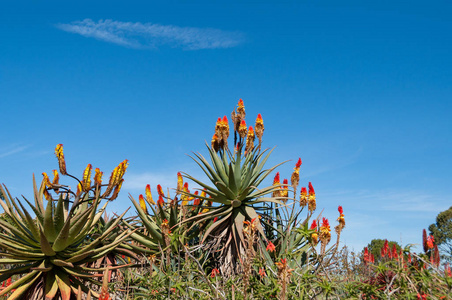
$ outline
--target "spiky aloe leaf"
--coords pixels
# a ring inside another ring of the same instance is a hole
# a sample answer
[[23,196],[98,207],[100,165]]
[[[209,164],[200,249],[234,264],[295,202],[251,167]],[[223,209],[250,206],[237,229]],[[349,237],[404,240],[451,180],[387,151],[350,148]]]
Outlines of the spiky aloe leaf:
[[57,284],[55,276],[53,272],[47,272],[46,276],[44,293],[45,297],[46,300],[49,300],[54,299],[55,296],[58,291],[58,284]]
[[[38,271],[33,271],[28,274],[15,281],[9,286],[4,289],[0,292],[0,296],[2,296],[10,292],[11,290],[25,287],[28,288],[39,276],[42,272]],[[23,289],[21,294],[20,292],[20,296],[22,294],[24,290]],[[16,298],[15,298],[13,299],[18,299]]]

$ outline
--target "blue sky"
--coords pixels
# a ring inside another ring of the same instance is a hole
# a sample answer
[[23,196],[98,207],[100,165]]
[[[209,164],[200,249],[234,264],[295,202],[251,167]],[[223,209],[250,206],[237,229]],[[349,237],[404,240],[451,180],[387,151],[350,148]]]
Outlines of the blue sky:
[[45,1],[3,1],[0,5],[0,93],[2,132],[0,146],[0,181],[6,184],[14,195],[30,197],[32,192],[32,175],[58,168],[53,151],[56,144],[63,143],[69,172],[80,176],[88,162],[108,173],[126,157],[130,162],[124,189],[117,200],[109,205],[110,211],[121,212],[129,206],[128,193],[138,196],[147,184],[174,187],[178,170],[201,176],[197,166],[185,155],[195,150],[205,154],[204,141],[211,138],[217,117],[230,114],[240,97],[245,101],[248,122],[253,124],[257,114],[261,112],[265,123],[264,147],[277,146],[268,166],[289,159],[293,160],[279,169],[282,178],[289,178],[297,158],[302,157],[301,184],[312,181],[317,194],[319,212],[334,220],[337,216],[336,206],[343,205],[347,223],[342,240],[349,246],[359,250],[374,238],[386,238],[406,244],[420,242],[422,229],[431,224],[438,213],[452,206],[451,168],[452,58],[452,4],[446,0],[427,4],[422,1],[376,1],[370,4],[359,1],[109,1]]

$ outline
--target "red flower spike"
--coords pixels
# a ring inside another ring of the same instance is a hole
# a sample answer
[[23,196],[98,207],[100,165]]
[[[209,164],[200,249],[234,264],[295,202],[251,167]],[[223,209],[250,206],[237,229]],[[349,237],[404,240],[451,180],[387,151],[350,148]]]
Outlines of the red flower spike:
[[300,168],[302,163],[302,161],[300,157],[296,165],[296,168]]
[[317,224],[316,220],[313,220],[313,221],[310,228],[312,230],[317,228]]
[[280,183],[280,176],[279,172],[277,172],[274,178],[273,185],[281,184]]
[[228,120],[226,116],[224,116],[222,120],[222,121],[224,124],[228,124]]
[[383,246],[383,251],[385,254],[385,255],[389,254],[389,245],[387,240],[385,240],[384,247]]
[[214,268],[211,273],[211,278],[217,277],[215,276],[219,274],[220,274],[219,270],[216,268]]
[[288,185],[288,179],[284,179],[283,182],[284,185]]
[[339,206],[338,208],[338,212],[342,215],[343,214],[343,210],[342,206]]
[[274,244],[270,241],[269,241],[267,246],[266,249],[267,251],[274,252],[276,249]]
[[160,184],[158,185],[157,186],[157,191],[159,195],[159,196],[163,197],[164,195],[163,190]]
[[259,113],[257,117],[257,120],[262,121],[262,117],[260,113]]
[[309,195],[311,195],[315,194],[315,192],[311,182],[310,181],[308,185],[309,189]]
[[428,249],[433,249],[434,247],[434,237],[431,235],[430,234],[427,238],[427,240],[426,244]]
[[159,200],[158,198],[157,205],[160,206],[161,206],[165,203],[163,198],[160,194],[159,196]]
[[213,219],[213,223],[215,223],[218,219],[218,217],[216,217]]
[[397,250],[396,245],[397,244],[393,244],[392,251],[392,258],[398,258]]
[[305,194],[306,196],[307,194],[307,188],[306,187],[302,187],[301,189],[301,193]]
[[262,277],[266,277],[266,273],[264,268],[263,267],[259,269],[259,275]]
[[329,223],[328,219],[324,217],[322,219],[322,227],[329,227],[330,226]]
[[423,243],[423,249],[425,253],[427,252],[429,248],[428,249],[427,242],[427,234],[425,229],[423,229],[423,233],[422,237]]

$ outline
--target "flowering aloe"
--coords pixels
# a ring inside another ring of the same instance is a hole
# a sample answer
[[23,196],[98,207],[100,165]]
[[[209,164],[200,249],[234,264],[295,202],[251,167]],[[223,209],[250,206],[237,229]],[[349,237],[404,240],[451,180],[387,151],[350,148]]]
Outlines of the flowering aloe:
[[[272,151],[261,151],[258,146],[244,156],[242,152],[245,142],[242,138],[233,154],[226,147],[217,152],[215,148],[207,146],[211,164],[200,154],[195,153],[193,158],[206,174],[212,185],[203,182],[185,173],[183,175],[205,189],[207,196],[198,198],[218,204],[209,208],[209,211],[191,218],[186,221],[196,221],[193,226],[217,217],[218,221],[212,224],[203,235],[202,243],[210,236],[215,240],[215,244],[220,249],[221,263],[228,263],[235,262],[244,244],[243,229],[243,221],[258,218],[258,210],[262,208],[262,203],[269,202],[282,203],[274,197],[264,197],[280,187],[280,186],[259,187],[262,182],[278,165],[266,170],[263,169]],[[262,139],[263,127],[262,119],[258,118],[256,133],[260,132],[258,137]],[[239,126],[243,124],[244,132],[240,136],[246,137],[246,125],[242,119]],[[261,235],[265,237],[260,221],[258,227]],[[223,138],[229,135],[222,132]],[[187,192],[191,197],[196,196]]]
[[[9,299],[35,299],[39,298],[68,300],[78,293],[78,288],[85,292],[90,292],[85,282],[100,283],[95,280],[93,272],[99,272],[103,269],[93,269],[86,267],[87,263],[93,262],[103,257],[115,249],[130,235],[130,231],[124,231],[112,237],[112,233],[125,213],[111,223],[109,228],[93,239],[86,238],[95,229],[105,209],[108,202],[99,207],[103,197],[98,182],[91,186],[91,165],[88,165],[79,184],[79,192],[75,193],[67,186],[59,184],[57,173],[51,183],[45,172],[39,190],[34,179],[34,205],[25,199],[37,218],[33,218],[18,199],[13,198],[7,189],[0,186],[0,190],[4,197],[0,202],[8,221],[0,220],[0,257],[0,264],[11,266],[0,271],[0,282],[14,275],[22,275],[22,277],[0,292],[0,297],[14,290]],[[116,168],[119,173],[106,187],[115,193],[108,199],[114,199],[119,191],[126,165]],[[62,144],[56,147],[56,154],[59,162],[61,174],[76,178],[67,173],[64,158]],[[58,192],[57,200],[53,198],[51,192]],[[97,293],[91,293],[97,297]]]

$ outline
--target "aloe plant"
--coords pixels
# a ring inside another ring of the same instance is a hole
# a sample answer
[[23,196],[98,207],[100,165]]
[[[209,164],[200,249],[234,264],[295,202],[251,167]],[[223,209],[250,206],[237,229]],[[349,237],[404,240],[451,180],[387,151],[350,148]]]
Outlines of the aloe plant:
[[[0,200],[0,204],[4,211],[4,218],[0,219],[0,265],[9,265],[0,271],[0,281],[19,276],[21,277],[0,292],[0,296],[13,292],[8,299],[58,299],[65,300],[74,299],[78,294],[80,298],[79,287],[83,292],[88,293],[92,284],[101,284],[96,280],[95,273],[105,270],[88,268],[87,264],[103,257],[115,249],[130,235],[129,230],[112,236],[124,213],[118,218],[104,231],[93,239],[86,238],[96,227],[108,203],[101,205],[101,200],[109,196],[113,190],[113,196],[108,199],[114,199],[119,191],[126,164],[119,165],[113,173],[109,185],[102,185],[100,179],[101,172],[96,170],[95,183],[91,185],[90,164],[84,172],[83,180],[79,181],[78,190],[75,194],[69,187],[58,183],[58,173],[54,170],[55,178],[51,183],[46,174],[39,188],[33,175],[34,199],[34,204],[24,198],[36,217],[26,209],[20,200],[11,196],[6,186],[0,188],[4,198]],[[56,150],[59,161],[61,174],[72,176],[67,174],[62,149],[62,145],[58,145]],[[101,186],[108,186],[105,194],[101,195]],[[90,291],[93,296],[98,297],[96,291]],[[58,195],[57,199],[52,198],[51,193]]]
[[[194,182],[206,191],[206,196],[200,199],[216,203],[207,212],[189,218],[187,222],[194,221],[192,227],[210,220],[216,219],[205,232],[201,242],[210,239],[209,245],[218,250],[221,267],[224,273],[229,273],[239,270],[233,267],[239,260],[240,253],[243,251],[244,241],[243,231],[244,221],[256,218],[267,210],[264,204],[269,202],[283,205],[282,200],[287,200],[287,197],[267,197],[282,186],[280,185],[273,185],[261,188],[260,185],[269,174],[282,163],[264,170],[264,166],[273,150],[261,150],[261,146],[254,147],[254,131],[251,127],[247,130],[244,118],[244,109],[243,102],[239,102],[239,109],[237,113],[233,113],[235,136],[239,135],[239,141],[233,153],[228,149],[226,140],[229,135],[229,127],[226,117],[218,120],[215,133],[212,139],[212,147],[206,144],[210,162],[199,153],[194,153],[193,159],[203,171],[209,180],[210,184],[203,182],[188,174],[183,173],[186,178]],[[260,142],[263,132],[263,123],[260,113],[255,123],[256,133]],[[262,226],[259,221],[257,226],[262,238],[266,239]],[[238,120],[236,119],[239,115],[243,116]]]

